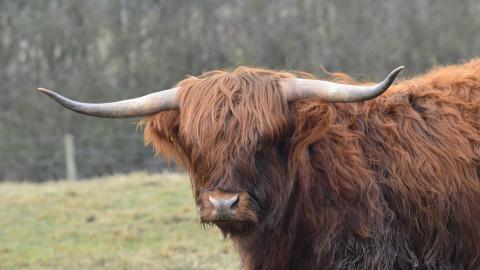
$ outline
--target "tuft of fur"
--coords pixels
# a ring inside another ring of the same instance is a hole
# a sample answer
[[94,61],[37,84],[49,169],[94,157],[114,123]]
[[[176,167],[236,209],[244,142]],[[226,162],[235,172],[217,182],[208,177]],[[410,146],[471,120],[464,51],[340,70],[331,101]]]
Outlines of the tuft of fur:
[[[398,83],[383,95],[371,101],[347,104],[330,104],[312,98],[287,104],[281,94],[278,81],[298,74],[243,67],[230,71],[215,71],[180,82],[180,111],[162,112],[145,119],[145,143],[153,145],[157,153],[177,161],[189,170],[196,199],[204,188],[238,188],[250,192],[258,201],[264,216],[251,233],[232,238],[240,253],[245,269],[480,269],[480,59],[465,64],[436,68],[427,74]],[[336,81],[350,77],[341,74]]]

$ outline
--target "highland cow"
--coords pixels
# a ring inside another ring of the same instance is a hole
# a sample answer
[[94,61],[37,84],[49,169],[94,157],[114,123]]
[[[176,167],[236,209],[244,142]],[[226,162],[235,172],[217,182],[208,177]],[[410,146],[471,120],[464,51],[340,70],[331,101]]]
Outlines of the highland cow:
[[187,78],[172,89],[131,100],[102,104],[89,104],[72,101],[46,89],[39,89],[67,107],[80,113],[103,117],[122,117],[149,116],[143,120],[145,141],[153,146],[158,153],[183,165],[189,173],[202,224],[214,224],[233,241],[240,254],[244,269],[480,269],[480,59],[462,65],[438,67],[427,74],[392,85],[389,90],[380,96],[391,84],[400,69],[395,70],[381,84],[373,85],[356,83],[345,75],[334,74],[335,82],[320,81],[302,73],[281,72],[240,66],[232,71],[213,71],[198,77]]

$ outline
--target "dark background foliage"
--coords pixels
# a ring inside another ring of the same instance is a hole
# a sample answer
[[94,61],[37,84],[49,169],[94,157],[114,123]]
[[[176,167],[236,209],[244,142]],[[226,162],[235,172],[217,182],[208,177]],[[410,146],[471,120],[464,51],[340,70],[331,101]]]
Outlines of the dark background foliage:
[[0,0],[0,180],[38,180],[64,178],[63,136],[69,132],[75,136],[79,173],[81,177],[137,170],[161,170],[164,165],[160,159],[152,160],[152,150],[143,147],[141,130],[136,131],[136,120],[108,120],[84,117],[62,109],[50,100],[32,90],[39,86],[54,89],[67,96],[84,101],[100,102],[135,97],[152,91],[171,87],[188,74],[198,75],[205,71],[242,65],[260,66],[269,68],[305,71],[322,76],[321,66],[331,71],[343,71],[363,80],[379,80],[397,65],[406,65],[406,77],[422,72],[438,64],[458,63],[480,55],[480,2],[476,0],[355,0],[247,0],[243,1],[225,0],[158,0],[14,1]]

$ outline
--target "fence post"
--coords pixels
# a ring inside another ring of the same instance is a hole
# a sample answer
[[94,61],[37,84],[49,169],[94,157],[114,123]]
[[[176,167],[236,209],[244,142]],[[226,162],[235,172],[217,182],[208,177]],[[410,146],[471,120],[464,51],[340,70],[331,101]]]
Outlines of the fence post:
[[66,134],[64,137],[65,162],[65,170],[66,178],[69,180],[73,180],[77,179],[77,174],[75,158],[75,154],[74,139],[72,134]]

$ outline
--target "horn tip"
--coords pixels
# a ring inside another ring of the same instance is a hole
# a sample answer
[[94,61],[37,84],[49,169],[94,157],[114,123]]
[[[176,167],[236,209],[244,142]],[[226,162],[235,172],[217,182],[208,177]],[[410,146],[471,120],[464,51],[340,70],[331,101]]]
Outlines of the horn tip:
[[390,83],[392,83],[400,72],[404,70],[405,66],[401,65],[403,66],[400,66],[396,68],[387,76],[386,81],[390,81]]
[[405,69],[405,66],[400,66],[396,68],[392,71],[396,72],[399,72]]
[[44,93],[51,92],[51,91],[45,88],[42,88],[40,87],[36,89],[38,91]]
[[405,68],[405,66],[401,65],[403,66],[400,66],[394,69],[393,72],[398,73],[404,70]]

